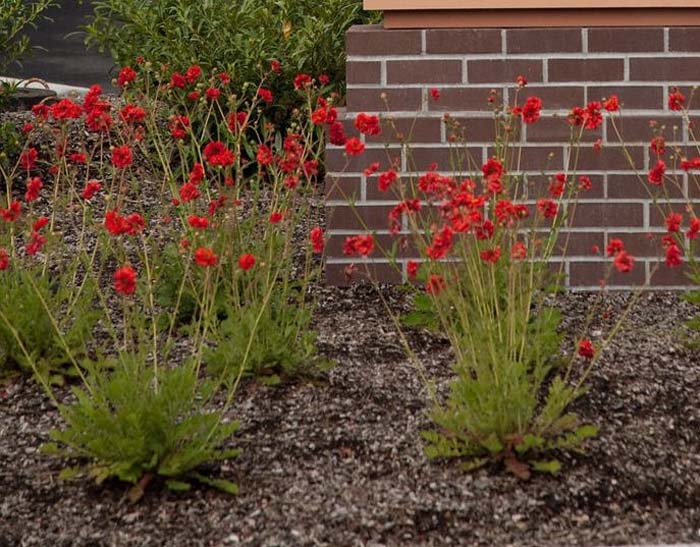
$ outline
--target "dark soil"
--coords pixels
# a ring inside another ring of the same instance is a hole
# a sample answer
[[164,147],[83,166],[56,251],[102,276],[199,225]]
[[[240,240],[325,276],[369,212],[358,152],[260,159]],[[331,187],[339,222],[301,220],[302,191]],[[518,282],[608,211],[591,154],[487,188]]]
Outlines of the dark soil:
[[[523,482],[495,466],[471,474],[463,472],[457,462],[429,462],[423,454],[420,431],[429,428],[424,385],[407,357],[377,294],[368,288],[323,289],[317,324],[321,354],[336,360],[338,365],[318,381],[270,388],[251,383],[244,387],[231,414],[243,423],[234,443],[243,449],[242,456],[209,471],[238,482],[241,494],[231,497],[206,487],[175,495],[155,484],[138,505],[126,503],[124,485],[57,481],[62,462],[36,452],[52,427],[60,426],[59,416],[33,381],[17,380],[0,389],[0,546],[124,546],[327,545],[331,546],[398,545],[588,546],[656,542],[700,542],[700,354],[689,347],[681,325],[694,311],[676,295],[654,293],[642,296],[590,379],[591,391],[574,405],[583,419],[600,426],[600,436],[589,442],[586,454],[562,454],[563,469],[558,476],[537,475]],[[427,373],[443,386],[449,376],[450,351],[445,340],[426,332],[412,331],[408,337]],[[591,295],[574,294],[560,297],[567,331],[573,333],[590,306]],[[608,295],[590,335],[603,337],[629,299],[629,295]],[[395,310],[406,307],[405,297],[389,289],[383,293]]]

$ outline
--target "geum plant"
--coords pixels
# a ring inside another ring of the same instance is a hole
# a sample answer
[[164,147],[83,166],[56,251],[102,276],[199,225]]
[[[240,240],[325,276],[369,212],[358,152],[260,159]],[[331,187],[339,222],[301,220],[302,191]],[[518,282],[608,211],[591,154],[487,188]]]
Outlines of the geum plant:
[[[689,111],[695,89],[689,99],[677,88],[671,88],[667,98],[668,109],[679,115],[679,124],[671,129],[651,119],[649,125],[652,134],[649,143],[650,166],[647,173],[641,173],[631,154],[624,135],[621,112],[611,118],[611,125],[614,135],[622,145],[622,150],[631,168],[636,174],[640,184],[646,191],[663,221],[656,231],[648,234],[649,239],[654,239],[658,244],[666,266],[673,269],[680,269],[684,275],[678,276],[677,284],[687,284],[686,280],[695,285],[700,285],[700,265],[697,259],[700,224],[695,197],[700,189],[700,150],[694,124]],[[686,300],[695,305],[700,304],[700,290],[690,290],[685,295]],[[700,331],[700,318],[696,317],[685,323],[693,330]],[[684,140],[684,129],[688,134]]]
[[[32,308],[0,307],[0,344],[11,349],[15,360],[33,371],[63,416],[65,428],[54,431],[45,451],[82,459],[80,467],[67,469],[64,476],[87,473],[99,482],[113,477],[133,484],[131,499],[138,499],[155,478],[174,490],[187,489],[193,479],[233,493],[236,484],[224,479],[213,479],[199,472],[203,464],[237,454],[227,445],[238,424],[227,416],[244,373],[288,376],[317,369],[313,333],[307,330],[315,302],[308,294],[309,284],[316,278],[325,242],[322,230],[302,222],[314,196],[320,119],[335,109],[319,95],[312,79],[301,74],[296,83],[310,108],[299,112],[297,124],[283,136],[259,118],[258,99],[240,103],[221,74],[213,77],[205,99],[180,111],[173,86],[152,86],[149,94],[129,91],[138,74],[128,66],[119,73],[119,83],[124,89],[124,101],[112,102],[103,99],[99,86],[93,86],[80,104],[68,99],[34,108],[35,121],[22,128],[28,138],[16,166],[3,172],[6,205],[0,208],[0,282],[4,291],[17,287],[18,297],[32,303]],[[81,385],[74,388],[75,402],[56,395],[42,369],[40,341],[52,343],[48,356],[61,355],[71,366]],[[29,318],[47,322],[42,333],[31,332]],[[227,123],[208,124],[210,116],[222,116]],[[48,139],[49,146],[33,146]],[[72,323],[81,325],[74,335]]]
[[[397,203],[387,219],[390,231],[398,238],[391,249],[382,249],[371,232],[348,237],[344,246],[345,255],[365,257],[376,251],[384,253],[399,268],[403,268],[396,251],[410,245],[419,250],[422,258],[405,262],[407,277],[414,284],[423,283],[424,290],[415,296],[416,311],[403,320],[411,325],[431,324],[448,337],[454,352],[453,377],[446,402],[442,402],[416,361],[433,401],[429,414],[437,429],[423,432],[427,455],[432,458],[460,458],[469,470],[497,460],[518,476],[526,479],[533,470],[557,473],[561,464],[549,454],[558,449],[580,450],[585,440],[597,434],[597,428],[567,409],[586,392],[586,381],[603,347],[620,325],[597,347],[583,335],[573,341],[577,351],[562,355],[563,336],[559,331],[560,315],[553,297],[563,277],[563,263],[550,260],[566,252],[569,236],[567,230],[575,216],[579,192],[591,189],[591,179],[576,172],[582,132],[597,128],[603,121],[603,111],[617,109],[616,97],[575,109],[564,123],[570,123],[569,163],[564,171],[544,174],[552,168],[544,166],[540,175],[522,172],[521,127],[539,121],[543,102],[536,96],[519,102],[527,81],[519,77],[514,106],[494,104],[495,136],[492,156],[484,163],[470,156],[463,127],[446,115],[451,154],[451,171],[443,174],[434,164],[429,171],[416,178],[410,143],[397,130],[390,116],[383,125],[395,131],[406,157],[408,175],[394,167],[379,173],[379,164],[368,165],[365,176],[376,176],[379,192],[393,192]],[[608,271],[630,272],[634,262],[619,240],[613,240],[606,253],[613,259]],[[379,135],[382,125],[378,117],[360,113],[354,125],[364,135]],[[339,137],[335,144],[344,144],[348,156],[361,155],[365,146],[360,138]],[[595,314],[596,301],[584,326],[586,330]],[[431,90],[432,100],[439,100],[439,90]],[[401,322],[392,314],[398,328]]]

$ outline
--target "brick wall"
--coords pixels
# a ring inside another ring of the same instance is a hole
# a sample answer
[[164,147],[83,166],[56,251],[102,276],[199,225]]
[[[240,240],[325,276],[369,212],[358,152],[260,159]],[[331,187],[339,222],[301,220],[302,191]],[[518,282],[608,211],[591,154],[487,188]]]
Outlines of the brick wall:
[[[438,162],[438,170],[449,174],[446,130],[442,118],[446,111],[466,125],[471,151],[485,161],[494,138],[492,114],[486,98],[492,88],[507,103],[516,77],[522,73],[529,81],[525,96],[538,95],[544,102],[543,118],[522,132],[524,170],[540,175],[547,156],[551,157],[547,173],[563,171],[569,131],[565,119],[570,108],[617,93],[623,106],[623,130],[639,172],[646,173],[651,160],[648,144],[652,134],[647,124],[651,118],[666,126],[667,143],[673,142],[673,126],[677,126],[678,144],[688,144],[688,130],[679,114],[667,110],[668,88],[678,85],[687,97],[700,81],[700,28],[580,28],[384,30],[381,26],[355,26],[347,32],[347,108],[343,115],[349,135],[357,136],[350,122],[359,112],[386,113],[386,106],[380,95],[386,94],[392,118],[407,131],[416,119],[411,139],[416,170],[425,170],[431,162]],[[655,287],[678,288],[687,284],[682,269],[662,267],[650,278],[661,253],[657,237],[650,241],[650,234],[664,233],[663,218],[622,155],[608,120],[597,130],[586,134],[577,173],[589,175],[595,185],[592,191],[581,195],[567,255],[554,259],[565,262],[568,286],[580,289],[597,287],[606,263],[604,258],[590,254],[593,244],[603,249],[611,237],[622,237],[629,251],[638,258],[634,272],[623,276],[613,276],[608,285],[619,288],[651,282]],[[352,196],[359,214],[381,241],[389,241],[387,215],[394,203],[389,194],[377,192],[376,177],[365,177],[361,171],[370,163],[377,160],[385,170],[393,157],[406,170],[406,156],[392,139],[391,130],[378,137],[366,137],[366,154],[347,162],[343,148],[327,146],[328,189],[332,189],[335,180],[345,195]],[[327,255],[326,274],[329,283],[344,283],[347,264],[358,261],[342,256],[342,242],[346,236],[363,230],[356,214],[338,191],[329,193],[328,228],[331,237]],[[396,282],[402,278],[379,257],[369,259],[379,278]],[[686,188],[700,200],[700,192],[685,177]],[[600,137],[604,149],[597,155],[591,144]],[[429,89],[440,89],[440,101],[430,100]],[[408,249],[401,254],[402,262],[417,255]],[[682,210],[684,201],[680,194],[674,200]]]

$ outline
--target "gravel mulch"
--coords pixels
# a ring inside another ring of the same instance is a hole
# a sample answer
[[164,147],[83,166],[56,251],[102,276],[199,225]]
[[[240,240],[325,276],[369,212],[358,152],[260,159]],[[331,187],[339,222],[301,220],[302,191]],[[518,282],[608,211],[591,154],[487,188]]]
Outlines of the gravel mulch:
[[[178,495],[156,487],[136,506],[124,501],[125,487],[112,482],[100,487],[82,482],[58,482],[59,462],[36,452],[50,428],[60,424],[57,414],[33,382],[19,380],[0,389],[0,546],[156,546],[297,545],[360,546],[401,545],[585,546],[700,541],[700,354],[685,343],[681,325],[694,311],[675,294],[644,294],[590,379],[591,392],[575,405],[582,417],[600,426],[600,436],[589,443],[586,454],[562,456],[563,470],[558,476],[536,475],[525,483],[495,467],[465,474],[455,462],[430,462],[424,457],[419,432],[429,427],[423,385],[409,361],[376,293],[367,287],[321,289],[321,306],[316,320],[322,354],[336,360],[338,365],[319,380],[273,388],[247,383],[231,413],[243,423],[235,441],[244,454],[213,471],[238,482],[241,492],[234,498],[203,487]],[[441,385],[449,378],[450,351],[445,341],[429,333],[414,330],[408,337],[429,374]],[[590,303],[590,295],[572,294],[560,298],[567,330],[573,330]],[[606,332],[630,295],[607,295],[595,329]],[[407,306],[403,294],[387,289],[384,293],[396,310]]]

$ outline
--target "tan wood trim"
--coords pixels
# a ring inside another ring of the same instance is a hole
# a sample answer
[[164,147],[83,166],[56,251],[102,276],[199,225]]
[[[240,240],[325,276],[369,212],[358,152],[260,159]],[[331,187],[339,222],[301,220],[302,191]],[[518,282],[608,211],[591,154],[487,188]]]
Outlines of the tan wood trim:
[[[376,10],[398,10],[402,11],[423,10],[455,10],[478,9],[492,10],[497,9],[550,9],[554,8],[565,9],[587,8],[600,9],[602,4],[601,0],[493,0],[489,1],[479,0],[364,0],[365,9]],[[685,8],[700,7],[700,0],[610,0],[603,5],[607,8]]]
[[608,8],[604,9],[522,9],[508,10],[449,10],[435,11],[427,10],[405,11],[385,11],[383,24],[386,29],[412,28],[475,28],[534,27],[571,27],[588,26],[592,27],[619,26],[700,26],[700,9],[663,8],[649,9],[624,9]]

